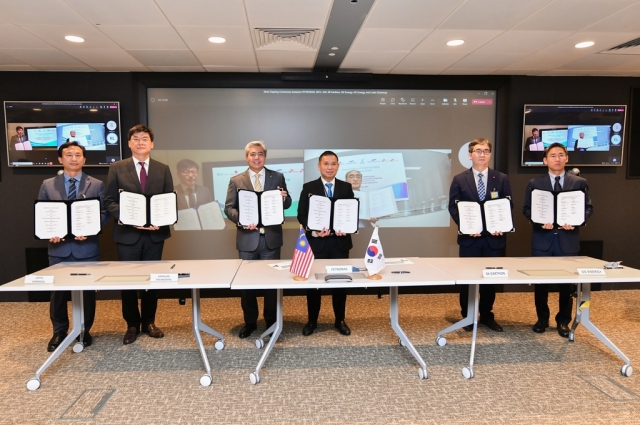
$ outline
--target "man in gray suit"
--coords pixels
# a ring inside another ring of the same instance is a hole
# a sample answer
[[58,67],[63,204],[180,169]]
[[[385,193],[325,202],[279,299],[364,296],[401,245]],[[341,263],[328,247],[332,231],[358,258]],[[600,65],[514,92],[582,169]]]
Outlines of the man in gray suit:
[[[270,190],[281,190],[284,210],[292,205],[291,197],[288,193],[285,179],[282,173],[270,170],[264,167],[267,154],[267,149],[262,141],[254,141],[248,143],[245,148],[245,156],[249,167],[246,171],[231,178],[229,183],[225,205],[225,213],[229,219],[237,225],[236,244],[240,259],[252,260],[261,259],[280,259],[280,249],[283,244],[282,225],[259,227],[254,223],[243,226],[239,224],[239,210],[237,193],[239,189],[251,190],[258,192]],[[239,338],[247,338],[257,328],[258,308],[255,290],[242,290],[241,295],[241,305],[243,310],[245,323],[239,333]],[[265,290],[264,310],[263,314],[267,329],[271,328],[276,322],[276,290]]]
[[[44,180],[41,186],[38,197],[39,200],[67,200],[93,198],[100,198],[101,208],[101,221],[103,226],[108,222],[109,216],[104,206],[104,186],[102,181],[89,176],[82,172],[82,168],[85,163],[85,149],[76,142],[66,142],[58,148],[58,158],[63,167],[63,171],[55,177]],[[49,265],[53,265],[63,262],[98,261],[100,253],[98,236],[86,236],[79,235],[73,239],[57,237],[50,238],[48,246]],[[66,337],[69,327],[69,320],[67,308],[68,291],[51,291],[50,308],[50,317],[53,327],[53,336],[47,346],[47,351],[53,352]],[[90,346],[92,342],[92,337],[89,332],[92,326],[95,315],[96,300],[95,291],[83,291],[85,331],[83,337],[84,346]]]
[[[16,144],[20,143],[21,144],[27,141],[28,141],[26,136],[25,136],[23,127],[21,126],[17,126],[16,129],[16,135],[12,136],[9,143],[9,150],[17,150],[19,149],[16,149]],[[28,149],[24,149],[24,146],[21,150],[30,150],[30,148]]]
[[183,159],[176,164],[177,171],[181,183],[175,186],[175,190],[177,195],[178,209],[181,210],[189,208],[195,208],[213,201],[211,194],[207,188],[196,184],[198,177],[199,167],[197,163],[189,159]]
[[[117,246],[118,260],[123,261],[161,261],[164,242],[170,236],[170,226],[152,226],[147,227],[124,225],[119,222],[119,190],[146,195],[152,195],[172,192],[174,186],[169,166],[150,158],[154,137],[153,131],[145,125],[139,124],[129,130],[129,147],[132,152],[132,157],[114,163],[110,166],[107,181],[105,197],[106,208],[117,222],[113,227],[113,238]],[[122,344],[130,344],[134,342],[141,331],[154,338],[161,338],[165,335],[155,324],[158,296],[158,290],[140,291],[140,309],[138,309],[138,291],[134,290],[121,290],[123,316],[128,325]]]

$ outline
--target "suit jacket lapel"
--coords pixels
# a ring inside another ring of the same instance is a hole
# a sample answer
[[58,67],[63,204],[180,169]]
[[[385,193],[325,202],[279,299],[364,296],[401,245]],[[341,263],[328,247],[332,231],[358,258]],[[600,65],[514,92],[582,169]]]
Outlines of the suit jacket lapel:
[[274,178],[273,177],[273,171],[266,168],[266,167],[264,168],[265,172],[265,179],[264,190],[273,190],[277,189],[277,184]]
[[63,201],[68,199],[64,181],[64,175],[62,174],[55,177],[54,184],[55,190],[59,192],[62,197]]
[[473,193],[474,197],[476,201],[480,201],[477,190],[477,186],[475,181],[475,177],[473,172],[470,168],[465,174],[465,179],[467,183],[469,186],[470,192]]
[[91,180],[89,179],[88,178],[87,174],[83,172],[82,177],[80,181],[78,192],[78,198],[86,198],[86,192],[88,191],[91,184]]
[[[127,160],[128,162],[124,164],[127,171],[132,181],[140,193],[143,193],[142,190],[134,161],[133,157]],[[149,183],[148,180],[147,183]]]
[[246,171],[241,174],[241,181],[244,186],[245,187],[240,187],[240,189],[252,190],[253,191],[254,190],[253,185],[250,176],[248,168]]

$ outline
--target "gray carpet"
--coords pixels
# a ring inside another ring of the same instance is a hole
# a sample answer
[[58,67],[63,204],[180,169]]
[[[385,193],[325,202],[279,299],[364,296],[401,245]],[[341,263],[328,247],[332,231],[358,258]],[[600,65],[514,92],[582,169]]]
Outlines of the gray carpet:
[[[400,323],[428,365],[429,379],[419,380],[417,364],[389,327],[389,296],[349,296],[347,304],[347,321],[353,332],[349,338],[334,331],[330,297],[324,297],[318,331],[308,338],[300,334],[307,317],[304,297],[285,297],[285,328],[262,372],[258,386],[248,381],[263,351],[255,348],[253,336],[245,341],[236,338],[242,319],[238,298],[203,299],[203,321],[226,336],[226,349],[216,352],[211,336],[203,336],[214,375],[211,387],[200,387],[199,380],[204,370],[192,333],[190,299],[184,307],[175,300],[160,300],[156,323],[167,335],[158,341],[143,335],[133,345],[123,346],[121,341],[125,328],[118,301],[99,301],[94,329],[94,344],[77,355],[69,349],[43,375],[41,388],[33,393],[24,386],[47,357],[46,344],[51,335],[47,303],[3,303],[0,327],[0,423],[149,424],[197,423],[338,424],[640,424],[640,369],[628,379],[619,373],[623,362],[582,327],[577,330],[575,344],[559,337],[554,327],[539,336],[530,330],[535,318],[532,293],[498,294],[494,312],[506,331],[498,334],[480,326],[473,379],[465,380],[460,371],[469,361],[470,333],[459,331],[447,335],[448,345],[440,348],[435,342],[436,333],[458,320],[457,295],[400,295]],[[640,291],[607,291],[592,294],[592,320],[632,361],[640,359]],[[557,296],[549,296],[552,316],[557,308]]]

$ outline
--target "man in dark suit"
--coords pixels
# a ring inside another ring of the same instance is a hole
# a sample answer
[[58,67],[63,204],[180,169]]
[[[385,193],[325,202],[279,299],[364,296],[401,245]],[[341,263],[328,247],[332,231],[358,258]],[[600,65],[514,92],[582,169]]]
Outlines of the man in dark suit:
[[[491,156],[492,146],[491,142],[484,138],[476,138],[469,145],[469,157],[472,162],[472,168],[454,176],[450,189],[449,198],[449,212],[455,223],[459,225],[459,214],[457,201],[465,201],[480,202],[492,199],[511,198],[511,191],[508,177],[504,174],[492,169],[488,168]],[[501,231],[489,234],[458,235],[459,257],[505,257],[506,238]],[[495,331],[502,333],[503,329],[495,320],[492,310],[496,295],[496,286],[486,284],[479,287],[480,295],[479,306],[480,322]],[[469,285],[462,285],[460,293],[460,301],[461,313],[463,317],[467,316]],[[473,325],[468,325],[463,328],[468,331],[473,330]]]
[[[9,146],[9,150],[17,150],[16,148],[16,144],[21,143],[28,141],[26,136],[25,136],[23,127],[21,126],[17,126],[16,129],[16,135],[12,136],[10,139]],[[26,149],[23,148],[19,150],[29,150],[32,148]]]
[[[325,151],[319,156],[318,169],[321,175],[319,179],[308,182],[303,185],[299,201],[297,216],[299,222],[306,230],[306,235],[315,257],[319,259],[349,258],[349,251],[352,247],[351,236],[338,230],[334,233],[329,229],[322,229],[322,231],[310,231],[307,225],[309,208],[309,195],[325,196],[336,199],[354,199],[354,194],[351,184],[335,178],[339,168],[338,156],[333,151]],[[345,322],[346,298],[346,288],[332,288],[332,300],[335,319],[334,327],[343,335],[350,335],[351,331]],[[304,326],[302,333],[305,337],[311,335],[316,328],[321,304],[321,294],[319,289],[307,289],[308,322]]]
[[[236,244],[240,259],[252,260],[265,259],[280,259],[281,246],[283,245],[282,226],[278,225],[259,227],[255,223],[240,225],[239,220],[238,189],[260,192],[270,190],[280,190],[282,197],[284,210],[292,205],[291,197],[288,193],[285,179],[282,173],[265,168],[267,149],[262,141],[254,141],[248,143],[245,148],[245,156],[249,167],[246,171],[231,178],[229,183],[225,205],[225,213],[229,219],[237,225]],[[241,290],[241,305],[244,316],[244,324],[239,333],[239,338],[247,338],[257,328],[258,306],[255,290]],[[264,290],[264,307],[263,316],[268,330],[276,322],[277,306],[277,290]]]
[[525,150],[529,151],[536,150],[537,150],[535,145],[540,142],[541,142],[541,138],[539,136],[539,131],[537,128],[533,128],[532,131],[532,136],[531,136],[526,139],[525,146]]
[[[39,191],[38,200],[67,200],[93,198],[99,198],[101,206],[101,222],[103,226],[109,221],[109,215],[104,206],[104,183],[82,172],[82,168],[85,162],[85,149],[76,142],[68,142],[58,147],[58,158],[63,167],[63,172],[52,178],[44,180]],[[49,265],[53,265],[63,262],[98,261],[100,253],[98,236],[85,236],[79,235],[72,239],[50,238],[48,246]],[[53,327],[53,336],[46,347],[49,352],[54,351],[65,338],[69,328],[69,320],[67,308],[68,291],[51,291],[50,308],[50,316]],[[83,340],[84,346],[91,346],[93,337],[89,333],[95,317],[96,299],[95,291],[83,291],[84,309],[84,322],[85,326]]]
[[[133,156],[130,158],[115,162],[110,167],[107,179],[105,202],[107,209],[117,222],[113,228],[113,240],[117,243],[118,260],[123,261],[148,261],[161,260],[164,240],[170,237],[170,226],[152,226],[146,227],[123,225],[119,221],[119,190],[147,195],[173,192],[173,180],[168,166],[150,158],[150,152],[153,148],[154,133],[149,127],[139,124],[130,129],[128,134],[129,140],[128,144]],[[138,290],[122,290],[122,312],[128,328],[123,339],[124,344],[134,343],[140,330],[155,338],[161,338],[165,335],[155,324],[155,316],[157,308],[158,290],[140,291],[141,304],[138,310]]]
[[[585,191],[585,221],[593,214],[593,208],[588,192],[588,185],[586,179],[565,173],[565,166],[568,161],[568,155],[566,147],[559,143],[553,143],[545,149],[543,163],[548,166],[548,173],[530,180],[526,190],[523,214],[531,221],[532,190],[537,189],[556,192],[564,191],[581,190]],[[532,245],[532,256],[571,256],[578,255],[580,249],[579,238],[579,229],[566,223],[555,227],[553,223],[537,224],[533,222]],[[555,318],[559,335],[563,337],[568,337],[570,332],[568,325],[572,317],[571,287],[566,284],[559,286],[559,311]],[[550,311],[548,305],[549,284],[537,284],[534,286],[536,311],[538,320],[532,329],[537,333],[543,333],[549,325]]]
[[177,163],[176,167],[178,172],[178,176],[181,183],[174,188],[177,194],[178,210],[193,208],[209,203],[213,201],[211,194],[207,188],[196,184],[198,176],[199,168],[197,163],[189,159],[183,159]]

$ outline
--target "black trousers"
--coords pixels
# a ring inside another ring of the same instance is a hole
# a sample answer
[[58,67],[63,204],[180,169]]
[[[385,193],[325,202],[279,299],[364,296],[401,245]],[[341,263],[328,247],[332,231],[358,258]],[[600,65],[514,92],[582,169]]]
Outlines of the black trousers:
[[[314,251],[314,257],[318,259],[328,259],[349,258],[349,252],[339,251],[337,243],[336,236],[328,236],[323,250],[318,252]],[[317,323],[321,306],[321,291],[318,289],[307,289],[307,296],[308,322]],[[333,309],[336,321],[341,321],[345,319],[346,303],[346,288],[332,288],[332,301]]]
[[[256,324],[259,315],[257,297],[257,290],[241,290],[241,305],[243,312],[245,324]],[[280,247],[273,249],[268,248],[264,234],[260,236],[258,248],[254,251],[239,251],[239,258],[245,260],[280,259],[280,255],[281,251]],[[272,323],[276,321],[277,315],[277,290],[264,290],[264,298],[263,317],[267,323]]]
[[[159,290],[123,290],[121,292],[123,317],[126,322],[128,327],[136,327],[139,331],[142,325],[143,330],[150,324],[155,322]],[[136,243],[129,245],[117,243],[118,260],[123,261],[158,261],[162,259],[162,253],[164,241],[158,242],[154,242],[151,238],[148,232],[143,232],[139,239]],[[138,294],[140,298],[140,310],[138,307]]]

